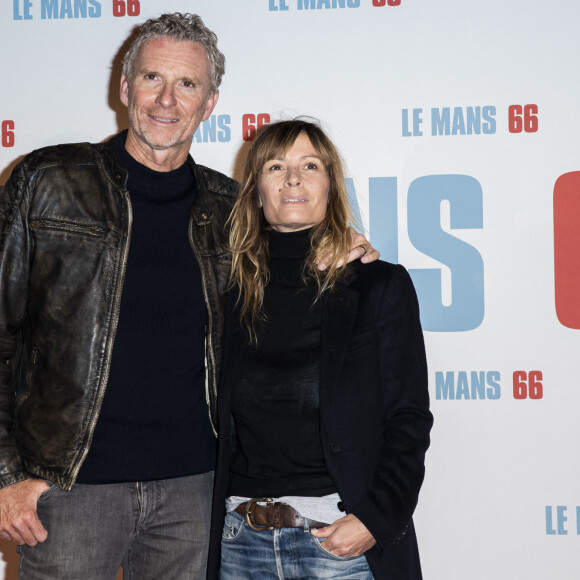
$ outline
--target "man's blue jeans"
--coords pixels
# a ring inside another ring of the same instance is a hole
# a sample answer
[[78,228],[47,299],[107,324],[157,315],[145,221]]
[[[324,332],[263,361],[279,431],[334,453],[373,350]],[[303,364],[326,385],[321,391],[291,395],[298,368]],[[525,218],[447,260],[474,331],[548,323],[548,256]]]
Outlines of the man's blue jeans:
[[20,580],[114,580],[121,565],[124,580],[195,580],[205,578],[214,472],[199,475],[151,482],[96,485],[77,485],[68,493],[54,486],[42,494],[38,502],[38,515],[48,532],[48,540],[33,547],[21,546],[18,550],[20,554],[19,575]]
[[365,555],[350,558],[338,556],[330,553],[323,548],[324,541],[320,541],[302,528],[283,528],[270,531],[256,531],[250,528],[241,516],[235,512],[228,512],[224,524],[222,539],[221,572],[220,580],[282,580],[286,579],[307,580],[314,579],[373,580]]

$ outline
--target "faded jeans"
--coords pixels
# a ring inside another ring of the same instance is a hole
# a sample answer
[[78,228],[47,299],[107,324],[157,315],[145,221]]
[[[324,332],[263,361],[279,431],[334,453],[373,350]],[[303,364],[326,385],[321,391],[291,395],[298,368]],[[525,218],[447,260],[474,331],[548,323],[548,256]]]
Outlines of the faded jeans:
[[372,580],[373,577],[364,554],[357,557],[344,557],[331,554],[323,548],[324,541],[313,536],[302,528],[282,528],[273,530],[257,531],[251,529],[240,515],[235,512],[227,512],[222,537],[221,580],[304,580],[317,579]]
[[20,546],[19,579],[27,580],[114,580],[121,565],[124,580],[196,580],[205,578],[214,472],[197,475],[158,481],[96,485],[77,485],[68,493],[54,485],[40,496],[37,508],[39,517],[48,532],[48,540],[33,547]]

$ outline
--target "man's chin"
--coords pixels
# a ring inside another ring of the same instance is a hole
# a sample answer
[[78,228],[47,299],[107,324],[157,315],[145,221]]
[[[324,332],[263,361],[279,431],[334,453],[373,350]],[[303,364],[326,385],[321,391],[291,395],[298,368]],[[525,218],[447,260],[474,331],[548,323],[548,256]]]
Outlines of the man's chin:
[[151,135],[142,135],[140,139],[145,145],[154,150],[160,151],[184,146],[187,142],[187,141],[175,136]]

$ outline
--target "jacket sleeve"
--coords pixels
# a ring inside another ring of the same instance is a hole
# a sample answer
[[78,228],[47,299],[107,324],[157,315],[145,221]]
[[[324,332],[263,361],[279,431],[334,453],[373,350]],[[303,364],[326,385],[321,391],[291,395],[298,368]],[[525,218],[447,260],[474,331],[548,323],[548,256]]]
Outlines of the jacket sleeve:
[[0,194],[0,488],[28,478],[23,468],[17,444],[12,433],[20,348],[22,327],[26,314],[28,280],[31,251],[31,238],[26,217],[28,179],[23,162],[16,168]]
[[378,335],[379,374],[382,403],[382,430],[383,442],[380,460],[376,468],[367,495],[351,511],[366,525],[382,548],[387,548],[405,535],[418,499],[418,494],[424,478],[424,458],[430,441],[429,434],[433,421],[429,408],[428,379],[423,335],[420,323],[418,302],[410,276],[402,266],[397,266],[385,285],[379,306]]

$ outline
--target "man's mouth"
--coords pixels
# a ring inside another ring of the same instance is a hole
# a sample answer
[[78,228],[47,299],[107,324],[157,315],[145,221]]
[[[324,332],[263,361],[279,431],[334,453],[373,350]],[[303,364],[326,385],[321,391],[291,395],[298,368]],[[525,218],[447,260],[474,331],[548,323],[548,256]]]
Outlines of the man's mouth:
[[159,122],[168,124],[175,123],[179,120],[176,119],[171,119],[158,117],[153,115],[149,115],[152,119]]

